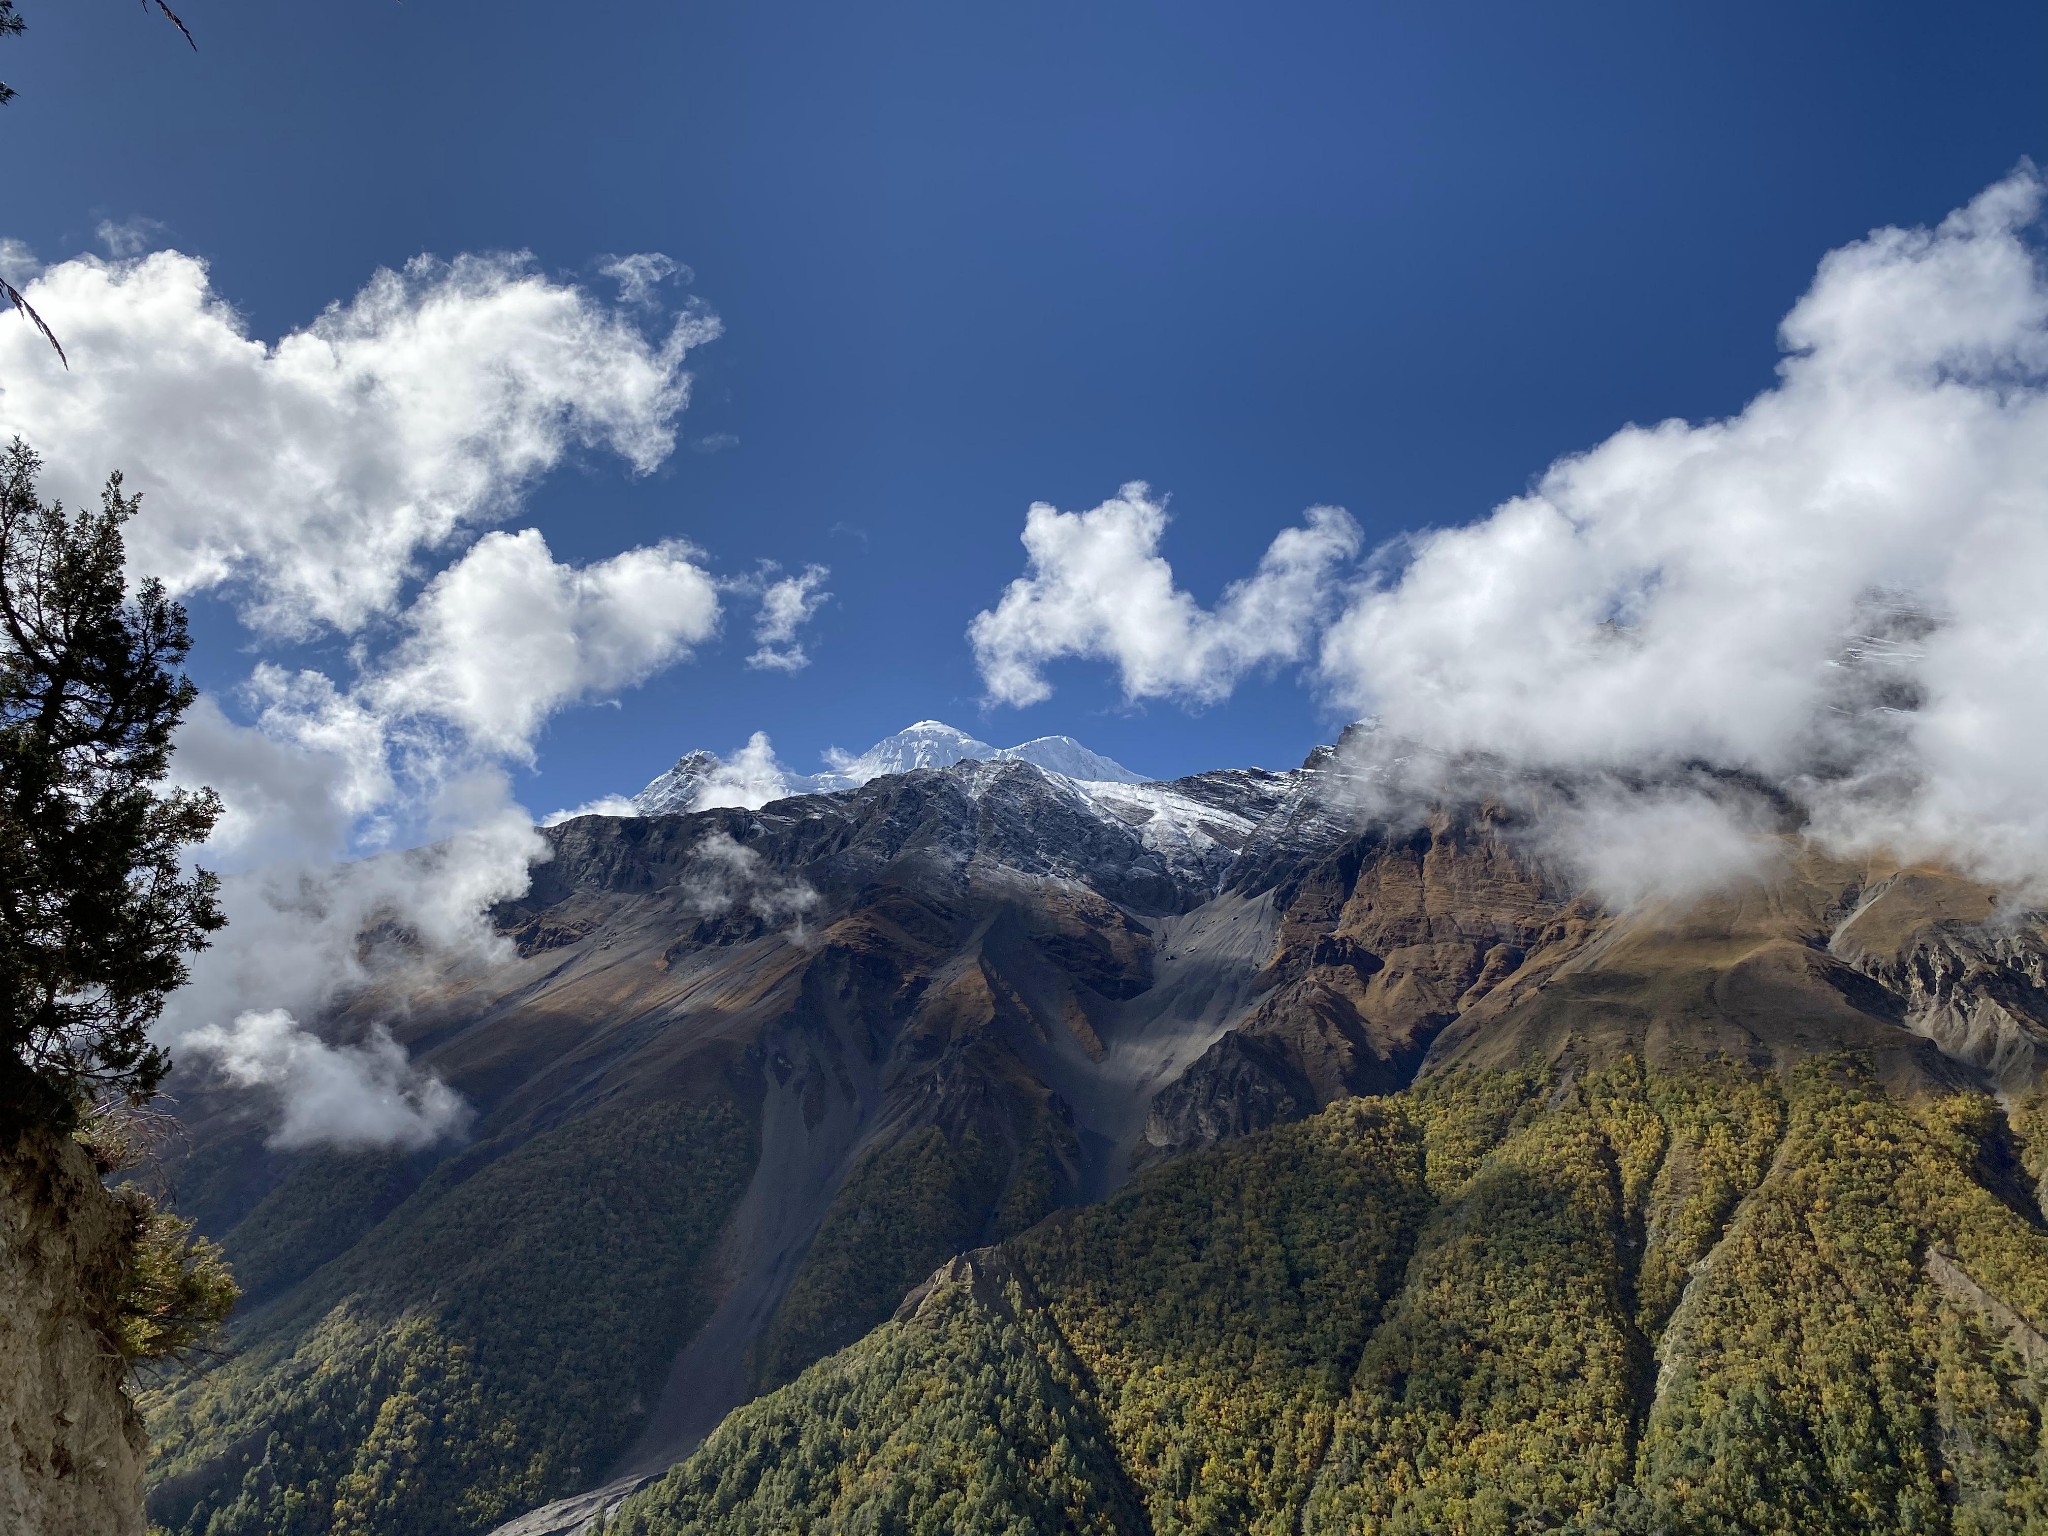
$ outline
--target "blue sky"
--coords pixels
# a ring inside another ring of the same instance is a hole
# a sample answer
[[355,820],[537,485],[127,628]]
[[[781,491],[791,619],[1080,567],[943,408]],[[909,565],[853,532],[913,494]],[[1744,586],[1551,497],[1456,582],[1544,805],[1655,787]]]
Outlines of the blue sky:
[[[597,287],[604,253],[659,251],[687,264],[724,333],[690,357],[696,384],[677,450],[644,479],[594,452],[541,479],[507,527],[538,526],[565,562],[683,536],[718,574],[826,563],[834,596],[805,635],[812,665],[791,675],[747,668],[747,615],[729,611],[724,638],[604,706],[556,715],[518,791],[537,810],[639,785],[686,747],[732,748],[764,729],[793,768],[931,715],[1000,743],[1062,730],[1145,772],[1295,761],[1344,717],[1295,670],[1252,679],[1215,704],[1126,703],[1112,668],[1055,662],[1048,702],[986,711],[965,627],[1024,567],[1018,537],[1030,502],[1089,509],[1135,478],[1172,498],[1163,551],[1182,585],[1207,604],[1312,503],[1347,507],[1368,539],[1480,517],[1566,452],[1592,446],[1626,422],[1729,414],[1773,381],[1776,327],[1825,252],[1879,225],[1930,223],[2048,144],[2048,13],[2029,5],[1430,6],[493,4],[184,2],[199,52],[135,8],[24,0],[30,31],[4,50],[9,170],[0,230],[52,262],[91,248],[100,221],[158,220],[157,242],[203,257],[253,336],[275,338],[414,254],[530,249],[544,272]],[[224,691],[249,672],[248,640],[225,605],[199,598],[198,679]],[[301,647],[306,659],[339,666],[338,637]]]

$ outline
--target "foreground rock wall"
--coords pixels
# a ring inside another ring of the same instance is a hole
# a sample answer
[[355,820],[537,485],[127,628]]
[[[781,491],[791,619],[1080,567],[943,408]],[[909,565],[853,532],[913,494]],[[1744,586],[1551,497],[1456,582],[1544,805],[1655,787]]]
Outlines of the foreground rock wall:
[[0,1435],[0,1531],[28,1536],[141,1536],[145,1528],[142,1501],[144,1430],[123,1389],[125,1366],[95,1323],[108,1313],[133,1228],[129,1208],[103,1189],[83,1148],[68,1139],[31,1131],[0,1148]]

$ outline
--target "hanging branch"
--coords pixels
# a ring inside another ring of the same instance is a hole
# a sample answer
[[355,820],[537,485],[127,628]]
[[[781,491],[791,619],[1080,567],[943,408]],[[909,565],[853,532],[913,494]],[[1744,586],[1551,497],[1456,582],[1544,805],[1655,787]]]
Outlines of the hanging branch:
[[[68,372],[68,356],[54,332],[17,288],[0,277],[0,306],[11,306],[39,331],[53,348]],[[198,45],[189,28],[165,0],[140,0],[145,10],[153,8],[176,28],[196,53]],[[15,36],[25,30],[25,23],[16,11],[15,0],[0,0],[0,36]],[[12,88],[0,81],[0,106],[5,104],[16,94]]]
[[178,29],[195,52],[197,51],[196,41],[189,29],[179,16],[174,12],[164,0],[140,0],[144,8],[149,9],[153,4],[155,9]]
[[60,342],[49,326],[16,288],[0,277],[0,299],[9,304],[37,329],[55,350],[68,372],[68,358]]

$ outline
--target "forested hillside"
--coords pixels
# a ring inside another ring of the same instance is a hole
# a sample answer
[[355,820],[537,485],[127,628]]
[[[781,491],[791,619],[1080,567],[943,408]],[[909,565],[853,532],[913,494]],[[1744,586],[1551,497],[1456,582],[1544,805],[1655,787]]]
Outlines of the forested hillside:
[[[1688,902],[1610,910],[1533,856],[1527,829],[1489,802],[1439,808],[1421,823],[1361,823],[1328,752],[1288,776],[1243,770],[1097,792],[1020,763],[964,763],[747,811],[567,822],[526,898],[499,910],[500,956],[353,1001],[337,1027],[382,1017],[476,1109],[471,1137],[414,1152],[282,1151],[243,1102],[192,1094],[180,1206],[222,1242],[249,1295],[230,1360],[151,1394],[152,1518],[175,1536],[478,1536],[552,1501],[687,1467],[621,1519],[676,1527],[1037,1530],[1063,1522],[1161,1530],[1505,1530],[1592,1519],[1821,1530],[1862,1499],[1975,1529],[2025,1492],[2033,1390],[2000,1353],[2045,1324],[2026,1138],[2048,1024],[2044,926],[1953,871],[1826,857],[1789,835],[1771,878]],[[963,1253],[979,1253],[897,1318],[904,1296]]]
[[2022,1533],[2048,1519],[2040,1401],[2048,1372],[2048,1237],[2030,1192],[2043,1152],[1982,1095],[1889,1095],[1854,1057],[1759,1072],[1726,1060],[1672,1073],[1626,1058],[1595,1074],[1456,1071],[1411,1092],[1338,1104],[1310,1120],[1165,1166],[1105,1206],[1055,1217],[1016,1240],[951,1263],[877,1332],[731,1417],[692,1458],[620,1509],[605,1536],[759,1532],[1373,1532]]
[[[171,1530],[212,1535],[309,1530],[441,1532],[485,1528],[603,1470],[646,1409],[667,1356],[708,1311],[707,1251],[742,1188],[749,1159],[746,1123],[728,1102],[589,1115],[528,1141],[464,1180],[445,1169],[388,1221],[380,1242],[323,1270],[317,1282],[250,1320],[232,1361],[146,1398],[159,1468],[152,1515]],[[272,1229],[336,1216],[331,1163],[274,1193],[260,1217]]]

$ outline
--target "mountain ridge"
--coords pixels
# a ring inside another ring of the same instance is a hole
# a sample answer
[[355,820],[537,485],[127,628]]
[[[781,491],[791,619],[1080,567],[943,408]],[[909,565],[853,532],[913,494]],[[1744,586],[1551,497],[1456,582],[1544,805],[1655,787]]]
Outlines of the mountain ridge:
[[[477,1108],[473,1142],[401,1159],[273,1153],[248,1108],[181,1087],[195,1124],[186,1206],[259,1273],[237,1360],[151,1400],[159,1451],[152,1516],[179,1536],[281,1530],[278,1487],[350,1488],[360,1530],[466,1536],[561,1495],[663,1470],[759,1394],[782,1392],[888,1325],[907,1293],[964,1252],[1021,1240],[1072,1209],[1109,1210],[1217,1146],[1253,1143],[1351,1104],[1541,1078],[1536,1104],[1631,1063],[1657,1079],[1665,1138],[1681,1138],[1688,1082],[1718,1101],[1847,1054],[1889,1104],[2029,1102],[2048,1019],[2034,975],[2040,923],[1999,918],[1983,888],[1950,871],[1819,855],[1788,830],[1774,881],[1677,906],[1611,911],[1538,853],[1525,821],[1482,796],[1391,821],[1370,811],[1356,737],[1284,773],[1238,768],[1145,785],[1078,781],[1022,761],[966,759],[745,809],[572,820],[551,828],[528,894],[495,913],[509,953],[353,1001],[332,1024],[341,1033],[379,1019]],[[401,1411],[449,1422],[478,1400],[503,1417],[470,1461],[406,1450],[377,1428]],[[1121,1510],[1137,1470],[1107,1449],[1088,1485]],[[1468,1161],[1494,1155],[1514,1115],[1470,1132]],[[520,1354],[513,1341],[539,1334],[583,1374]],[[1575,1131],[1541,1156],[1612,1158]],[[1981,1166],[2017,1167],[1987,1129]],[[634,1300],[664,1275],[663,1310]],[[571,1272],[591,1304],[558,1293]],[[463,1233],[443,1254],[421,1237]],[[648,1207],[649,1187],[684,1196]]]
[[1040,736],[1011,747],[996,747],[942,722],[924,719],[884,738],[859,755],[833,754],[830,768],[812,775],[795,774],[777,766],[767,771],[740,796],[706,798],[707,786],[714,785],[726,761],[701,748],[687,753],[629,799],[636,812],[643,815],[669,814],[856,788],[880,777],[927,768],[946,768],[963,761],[1021,761],[1076,781],[1136,784],[1150,781],[1065,735]]

